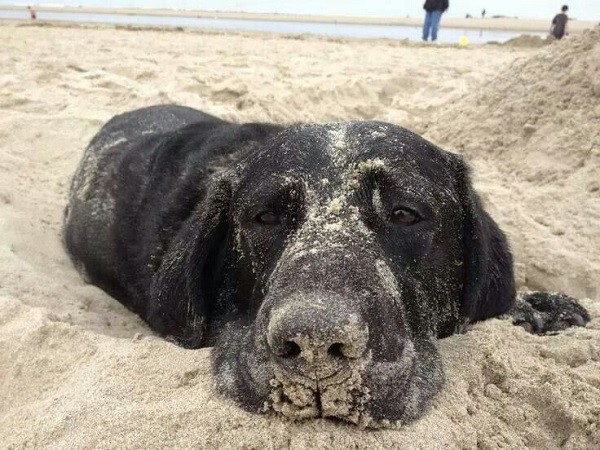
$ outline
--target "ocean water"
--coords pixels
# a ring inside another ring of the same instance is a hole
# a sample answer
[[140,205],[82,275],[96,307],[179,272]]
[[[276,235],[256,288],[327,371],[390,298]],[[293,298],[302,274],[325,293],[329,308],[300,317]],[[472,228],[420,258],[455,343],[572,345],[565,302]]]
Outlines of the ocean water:
[[[409,39],[417,41],[421,39],[421,28],[408,26],[367,25],[326,23],[270,21],[225,19],[144,15],[72,13],[62,12],[43,12],[38,12],[38,20],[116,24],[144,25],[175,26],[221,30],[254,31],[293,34],[310,34],[327,36],[361,38],[385,38],[397,40]],[[457,43],[461,36],[467,36],[471,43],[504,42],[523,33],[511,31],[466,30],[443,27],[443,20],[438,36],[438,41],[446,43]],[[12,19],[29,20],[29,13],[24,9],[23,11],[5,10],[0,10],[0,19]],[[538,35],[543,37],[546,33],[534,33],[530,32],[526,34]]]

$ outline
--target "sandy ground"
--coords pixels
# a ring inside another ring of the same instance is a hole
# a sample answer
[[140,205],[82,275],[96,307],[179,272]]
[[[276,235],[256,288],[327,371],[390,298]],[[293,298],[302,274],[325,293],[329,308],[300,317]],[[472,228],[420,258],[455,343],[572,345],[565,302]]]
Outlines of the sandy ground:
[[[0,243],[0,448],[433,448],[456,449],[539,448],[598,449],[600,438],[600,28],[542,49],[487,46],[460,49],[450,46],[403,45],[386,41],[292,38],[258,35],[119,29],[111,27],[43,26],[3,23],[0,27]],[[210,369],[210,349],[187,351],[156,337],[138,318],[94,286],[86,285],[72,268],[60,244],[60,223],[70,178],[87,143],[105,120],[125,110],[168,101],[185,104],[233,120],[320,121],[375,118],[411,127],[445,147],[465,154],[475,167],[476,181],[490,210],[512,239],[520,287],[559,289],[581,298],[594,317],[586,329],[572,329],[556,336],[533,337],[506,320],[492,320],[475,326],[466,334],[439,341],[448,383],[425,418],[400,430],[362,431],[352,426],[321,420],[299,423],[247,413],[215,394]]]
[[[357,24],[413,26],[418,27],[422,26],[423,17],[366,17],[346,16],[308,15],[272,13],[255,13],[228,11],[214,11],[159,9],[119,8],[59,7],[48,5],[36,7],[37,11],[86,13],[101,14],[153,15],[166,16],[189,17],[269,21],[306,22]],[[534,19],[524,19],[505,17],[483,19],[479,18],[465,18],[449,17],[445,15],[442,22],[442,26],[453,28],[534,32],[545,32],[549,30],[551,17],[546,20]],[[570,33],[578,33],[594,27],[598,22],[591,20],[580,20],[572,19],[569,23]],[[0,8],[6,10],[24,10],[24,6],[13,6],[7,5]]]

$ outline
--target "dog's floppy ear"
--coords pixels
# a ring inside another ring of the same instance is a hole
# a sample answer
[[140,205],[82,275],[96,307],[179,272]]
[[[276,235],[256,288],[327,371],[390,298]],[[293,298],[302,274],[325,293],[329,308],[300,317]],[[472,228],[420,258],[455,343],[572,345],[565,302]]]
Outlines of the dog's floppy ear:
[[211,293],[218,268],[214,267],[221,264],[217,257],[227,237],[229,210],[231,195],[231,184],[228,178],[224,177],[214,181],[207,191],[203,199],[195,207],[191,215],[184,223],[165,255],[159,268],[153,277],[146,320],[154,329],[180,345],[190,348],[197,348],[201,346],[207,323],[207,316],[209,305],[207,298]]
[[455,169],[457,174],[458,190],[463,211],[462,215],[463,225],[462,229],[464,274],[462,301],[460,309],[462,321],[472,322],[500,315],[507,312],[515,302],[515,287],[512,256],[505,236],[498,226],[481,205],[481,201],[472,186],[469,174],[469,169],[460,156],[453,155]]

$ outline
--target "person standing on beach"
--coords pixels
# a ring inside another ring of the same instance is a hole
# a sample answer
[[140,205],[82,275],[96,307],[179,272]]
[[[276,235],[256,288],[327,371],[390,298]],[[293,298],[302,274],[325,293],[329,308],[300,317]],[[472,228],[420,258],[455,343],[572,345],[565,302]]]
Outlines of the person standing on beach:
[[563,5],[561,8],[561,12],[553,18],[551,27],[549,32],[557,39],[562,39],[563,36],[568,35],[568,18],[567,13],[568,9],[568,5]]
[[36,20],[37,16],[36,11],[32,6],[28,6],[27,8],[30,14],[31,21],[32,20]]
[[434,43],[437,39],[437,34],[442,15],[449,7],[449,0],[426,0],[423,7],[426,12],[423,28],[423,32],[422,37],[423,41],[427,41],[429,38],[430,33],[431,35],[431,39]]

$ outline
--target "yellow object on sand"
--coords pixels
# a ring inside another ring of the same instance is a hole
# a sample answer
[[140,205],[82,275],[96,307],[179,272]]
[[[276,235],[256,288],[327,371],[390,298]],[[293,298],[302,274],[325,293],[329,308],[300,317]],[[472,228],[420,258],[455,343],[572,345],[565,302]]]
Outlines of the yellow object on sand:
[[468,37],[464,35],[459,38],[459,46],[462,47],[467,47],[469,43]]

